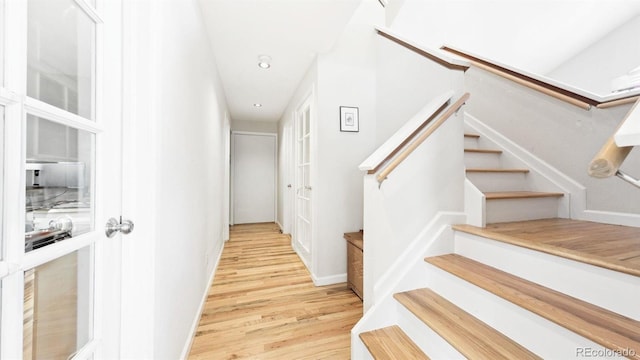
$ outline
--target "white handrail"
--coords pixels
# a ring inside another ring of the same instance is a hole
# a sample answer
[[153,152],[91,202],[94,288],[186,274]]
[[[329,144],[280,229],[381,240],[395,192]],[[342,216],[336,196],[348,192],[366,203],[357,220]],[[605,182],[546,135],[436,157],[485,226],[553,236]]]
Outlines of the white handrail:
[[363,171],[374,171],[380,166],[410,138],[424,123],[444,105],[450,100],[453,95],[453,91],[448,91],[443,94],[435,98],[420,110],[373,153],[363,162],[359,165],[359,169]]

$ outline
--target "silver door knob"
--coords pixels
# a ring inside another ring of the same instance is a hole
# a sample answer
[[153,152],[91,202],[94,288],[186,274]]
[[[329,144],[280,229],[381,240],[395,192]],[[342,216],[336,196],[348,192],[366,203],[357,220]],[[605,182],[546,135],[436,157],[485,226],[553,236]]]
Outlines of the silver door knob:
[[124,236],[132,232],[134,228],[134,223],[130,220],[122,219],[119,221],[114,218],[110,218],[107,222],[105,226],[105,233],[108,238],[115,236],[116,232],[121,232]]

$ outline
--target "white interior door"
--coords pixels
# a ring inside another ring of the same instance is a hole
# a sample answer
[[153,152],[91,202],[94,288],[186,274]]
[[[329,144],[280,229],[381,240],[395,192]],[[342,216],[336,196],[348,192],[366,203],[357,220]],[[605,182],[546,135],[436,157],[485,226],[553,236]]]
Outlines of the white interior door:
[[297,110],[295,123],[296,133],[296,167],[295,222],[294,245],[301,255],[303,259],[308,265],[311,260],[312,244],[312,222],[313,216],[312,209],[312,151],[312,96],[309,96]]
[[[113,299],[112,289],[118,288],[117,250],[118,238],[106,240],[103,223],[110,216],[119,217],[121,180],[120,125],[117,100],[103,101],[103,95],[118,87],[119,76],[105,76],[105,64],[101,61],[105,47],[105,25],[101,18],[101,0],[46,0],[0,1],[0,20],[3,30],[0,54],[3,75],[0,79],[0,117],[1,163],[2,229],[0,267],[0,359],[68,358],[85,359],[100,357],[100,339],[118,337],[104,329],[118,329],[116,310],[105,299]],[[105,264],[117,266],[114,272],[103,272]]]
[[232,189],[233,197],[233,224],[272,222],[275,222],[276,204],[276,154],[277,150],[276,143],[276,134],[233,132],[233,148],[232,152],[233,172],[233,185]]

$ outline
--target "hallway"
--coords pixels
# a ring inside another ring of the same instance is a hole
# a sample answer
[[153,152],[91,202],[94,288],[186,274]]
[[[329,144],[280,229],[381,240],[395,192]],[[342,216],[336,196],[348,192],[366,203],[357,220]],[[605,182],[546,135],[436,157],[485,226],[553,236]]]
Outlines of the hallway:
[[189,359],[347,359],[350,355],[350,330],[362,315],[362,304],[359,298],[347,288],[345,283],[322,287],[315,287],[306,268],[292,249],[289,237],[281,234],[276,223],[231,226],[230,239],[226,244],[192,345]]

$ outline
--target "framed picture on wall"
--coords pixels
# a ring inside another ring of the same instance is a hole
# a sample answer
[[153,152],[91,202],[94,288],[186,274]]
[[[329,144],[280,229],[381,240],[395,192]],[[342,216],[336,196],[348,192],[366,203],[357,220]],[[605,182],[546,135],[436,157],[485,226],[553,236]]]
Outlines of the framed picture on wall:
[[359,119],[358,108],[354,107],[340,106],[340,131],[345,132],[359,132]]

